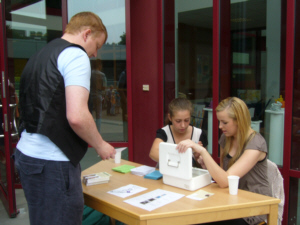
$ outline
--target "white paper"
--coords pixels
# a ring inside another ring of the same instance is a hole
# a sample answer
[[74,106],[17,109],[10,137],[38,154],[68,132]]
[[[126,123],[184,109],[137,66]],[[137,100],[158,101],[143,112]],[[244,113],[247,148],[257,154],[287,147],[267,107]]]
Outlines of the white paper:
[[186,196],[188,198],[196,200],[203,200],[215,194],[213,193],[207,192],[203,190],[200,190],[190,195]]
[[124,186],[117,189],[111,190],[113,191],[108,191],[107,193],[115,195],[119,197],[123,198],[133,195],[142,191],[146,190],[148,188],[146,188],[131,184]]
[[152,172],[155,171],[155,167],[145,166],[147,165],[144,165],[131,169],[131,173],[135,175],[142,176],[143,176]]
[[150,192],[133,198],[123,201],[134,206],[144,209],[148,211],[151,211],[158,208],[175,201],[183,197],[184,195],[160,189],[156,189],[156,190]]
[[123,147],[119,148],[115,148],[116,152],[121,152],[127,148],[128,147]]

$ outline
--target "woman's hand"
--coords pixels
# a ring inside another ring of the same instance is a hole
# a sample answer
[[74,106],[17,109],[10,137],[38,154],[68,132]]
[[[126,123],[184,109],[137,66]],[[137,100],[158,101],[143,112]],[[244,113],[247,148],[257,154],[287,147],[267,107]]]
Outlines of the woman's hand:
[[[194,157],[199,164],[200,164],[201,168],[206,169],[208,168],[206,167],[202,157],[200,154],[201,153],[195,152],[193,153]],[[201,141],[199,141],[198,144],[203,147],[203,145]]]
[[192,148],[193,153],[199,153],[197,154],[201,155],[202,150],[205,150],[205,148],[203,148],[200,144],[196,143],[189,139],[182,141],[177,145],[177,150],[178,148],[179,153],[184,153],[188,148]]
[[202,156],[199,156],[197,160],[197,161],[201,166],[203,169],[207,169],[207,168],[203,160]]
[[[195,151],[193,153],[195,159],[198,160],[199,156],[200,158],[200,153],[199,153]],[[199,141],[198,144],[203,147],[203,145],[201,141]]]
[[203,143],[200,141],[198,141],[198,144],[203,147]]

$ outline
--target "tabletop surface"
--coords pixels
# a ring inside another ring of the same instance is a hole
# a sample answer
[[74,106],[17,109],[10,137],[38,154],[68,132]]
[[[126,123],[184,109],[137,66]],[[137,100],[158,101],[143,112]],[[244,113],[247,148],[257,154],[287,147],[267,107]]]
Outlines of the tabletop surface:
[[[147,179],[141,176],[134,175],[130,173],[123,174],[112,170],[112,168],[125,164],[127,165],[140,166],[140,164],[124,160],[121,160],[121,164],[115,164],[113,159],[105,161],[102,161],[83,171],[81,175],[85,175],[97,172],[107,172],[112,175],[109,182],[92,186],[87,186],[83,185],[83,191],[85,200],[91,200],[103,208],[107,207],[140,220],[144,220],[167,217],[189,215],[221,211],[243,209],[247,210],[254,206],[256,207],[277,204],[281,201],[278,199],[258,194],[241,190],[238,190],[238,195],[230,195],[228,188],[220,188],[217,184],[213,183],[200,189],[215,194],[201,201],[199,201],[183,197],[176,201],[151,211],[149,211],[136,207],[124,202],[126,200],[146,193],[157,189],[161,189],[185,195],[186,196],[191,194],[199,190],[194,191],[190,191],[168,185],[163,184],[162,179],[156,180]],[[107,192],[127,185],[132,184],[147,188],[146,190],[130,196],[126,198],[122,198],[108,193]]]

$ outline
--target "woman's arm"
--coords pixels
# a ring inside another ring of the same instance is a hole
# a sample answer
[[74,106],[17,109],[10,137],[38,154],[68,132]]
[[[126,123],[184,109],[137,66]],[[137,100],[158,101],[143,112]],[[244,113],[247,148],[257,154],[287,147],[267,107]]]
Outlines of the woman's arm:
[[250,171],[261,158],[265,156],[266,153],[262,152],[258,150],[246,150],[238,160],[226,171],[221,168],[214,160],[211,156],[206,150],[206,149],[199,145],[189,140],[185,140],[178,144],[178,148],[179,152],[185,152],[187,148],[191,147],[192,149],[200,154],[207,169],[213,178],[218,184],[222,188],[228,187],[228,183],[227,176],[232,175],[236,175],[242,177]]
[[[198,144],[202,146],[206,149],[207,149],[208,141],[207,134],[203,129],[199,139]],[[197,167],[204,168],[202,169],[207,169],[207,168],[204,162],[202,157],[199,153],[195,152],[193,152],[194,158],[195,158],[197,163]]]
[[[196,162],[196,167],[204,169],[207,169],[203,160],[201,156],[198,152],[194,151],[193,154],[193,156]],[[200,141],[197,143],[202,146],[203,146],[202,142]],[[205,149],[207,148],[205,147],[204,147]]]
[[159,138],[155,138],[155,139],[152,145],[149,155],[149,157],[153,160],[157,162],[159,162],[159,145],[162,141],[163,143],[163,140]]
[[[224,150],[220,145],[220,157],[222,157]],[[223,168],[223,161],[224,160],[220,159],[220,167]]]

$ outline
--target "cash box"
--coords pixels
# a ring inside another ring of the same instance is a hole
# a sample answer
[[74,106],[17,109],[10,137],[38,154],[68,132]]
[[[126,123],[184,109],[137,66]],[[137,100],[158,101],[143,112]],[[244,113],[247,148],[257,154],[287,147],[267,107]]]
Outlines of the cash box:
[[205,186],[211,183],[211,176],[208,171],[204,169],[194,168],[192,166],[192,149],[189,147],[185,153],[179,153],[176,148],[176,144],[161,142],[159,145],[159,168],[160,172],[163,176],[163,183],[180,188],[192,191],[196,190]]

